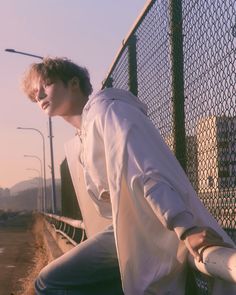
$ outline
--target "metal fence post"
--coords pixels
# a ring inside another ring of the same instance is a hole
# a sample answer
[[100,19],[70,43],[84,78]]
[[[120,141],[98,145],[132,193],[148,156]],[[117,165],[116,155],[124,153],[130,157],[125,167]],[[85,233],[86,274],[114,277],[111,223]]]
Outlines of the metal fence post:
[[102,90],[103,89],[106,87],[107,88],[112,88],[113,86],[113,78],[112,77],[108,77],[104,83],[103,84]]
[[172,80],[173,111],[174,131],[174,140],[175,154],[181,165],[186,170],[186,149],[185,126],[184,99],[184,84],[183,61],[183,46],[182,23],[182,0],[170,0],[170,42],[171,46]]
[[127,46],[128,44],[128,62],[129,80],[129,89],[133,94],[137,96],[138,94],[138,90],[137,71],[137,64],[136,41],[137,43],[136,36],[134,35],[132,35],[128,41]]
[[[51,170],[52,180],[51,178],[52,184],[52,190],[51,203],[51,207],[52,213],[55,213],[57,209],[56,204],[56,186],[55,181],[54,164],[53,148],[53,144],[52,139],[53,139],[52,130],[52,124],[51,117],[49,117],[49,133],[50,145],[51,163]],[[46,204],[45,205],[46,207]]]

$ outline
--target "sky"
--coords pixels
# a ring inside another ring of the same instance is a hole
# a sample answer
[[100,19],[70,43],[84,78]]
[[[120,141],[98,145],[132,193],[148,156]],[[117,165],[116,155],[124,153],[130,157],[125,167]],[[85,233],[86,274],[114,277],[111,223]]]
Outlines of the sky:
[[[41,136],[37,131],[16,129],[17,127],[36,128],[44,134],[46,146],[46,177],[51,178],[48,130],[48,119],[34,103],[30,102],[22,91],[20,85],[22,76],[31,63],[40,61],[36,58],[5,52],[5,48],[13,48],[19,51],[31,53],[42,56],[48,56],[67,57],[76,63],[85,67],[89,70],[93,87],[95,92],[101,88],[101,83],[105,78],[112,63],[121,46],[122,42],[146,4],[148,0],[39,0],[5,0],[0,3],[0,119],[0,188],[9,188],[21,181],[39,176],[40,163],[36,158],[23,156],[32,155],[43,159],[42,154],[43,149]],[[75,129],[60,118],[53,118],[52,122],[53,128],[53,143],[55,174],[56,178],[60,178],[60,164],[65,159],[64,143],[70,140],[75,134]]]

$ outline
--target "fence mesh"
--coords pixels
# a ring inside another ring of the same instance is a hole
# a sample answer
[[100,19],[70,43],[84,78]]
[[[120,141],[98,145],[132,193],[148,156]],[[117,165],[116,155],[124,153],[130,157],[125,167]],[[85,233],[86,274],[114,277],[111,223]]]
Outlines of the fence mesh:
[[[183,30],[184,77],[185,137],[187,145],[186,153],[187,163],[187,173],[194,187],[204,203],[222,225],[227,228],[235,228],[234,214],[236,183],[236,144],[235,89],[236,73],[235,68],[236,46],[236,4],[234,0],[221,1],[201,0],[191,2],[184,0],[182,4],[182,18],[181,23]],[[159,130],[167,143],[174,152],[174,134],[175,130],[173,125],[172,76],[171,68],[170,9],[168,1],[152,1],[146,12],[145,16],[132,33],[136,38],[136,47],[138,94],[139,98],[147,104],[149,108],[148,115]],[[121,54],[116,61],[114,66],[107,79],[112,79],[112,86],[128,90],[132,79],[132,73],[129,73],[129,51],[127,42]]]
[[[234,32],[236,20],[236,1],[195,1],[189,9],[189,1],[183,1],[183,14],[184,54],[185,96],[186,138],[193,139],[195,144],[187,144],[189,166],[197,167],[194,177],[194,185],[205,205],[225,228],[235,228],[235,205],[236,171],[236,147],[235,143],[236,135],[235,100],[235,60],[236,40]],[[197,151],[197,158],[189,157]]]
[[170,50],[168,34],[169,26],[168,13],[166,1],[162,1],[163,3],[155,2],[152,8],[148,13],[142,23],[137,29],[135,33],[137,38],[137,60],[138,82],[138,95],[148,106],[148,114],[156,127],[158,127],[161,133],[167,141],[171,141],[173,129],[172,119],[170,115],[172,113],[171,92],[171,84],[170,65],[169,61],[170,55]]
[[116,87],[119,88],[127,90],[129,90],[129,74],[128,55],[128,49],[124,47],[124,51],[117,62],[116,66],[113,71],[111,76],[110,77],[110,82],[113,83],[115,82]]
[[[176,25],[182,27],[183,44],[184,110],[185,130],[183,130],[186,143],[186,172],[193,186],[204,204],[222,226],[236,242],[235,229],[235,220],[236,208],[235,204],[236,178],[236,98],[235,90],[236,72],[236,0],[197,0],[193,1],[182,0],[182,18]],[[171,28],[170,5],[173,1],[158,0],[152,1],[129,37],[136,39],[136,50],[137,72],[135,77],[130,70],[129,59],[129,42],[125,43],[122,52],[115,62],[104,84],[106,88],[108,80],[112,78],[112,86],[129,90],[133,78],[137,77],[137,91],[139,98],[147,104],[149,108],[148,114],[154,124],[158,128],[169,147],[175,152],[175,131],[173,116],[174,110],[172,85],[173,81],[171,43]],[[201,294],[209,294],[205,283],[201,282]]]

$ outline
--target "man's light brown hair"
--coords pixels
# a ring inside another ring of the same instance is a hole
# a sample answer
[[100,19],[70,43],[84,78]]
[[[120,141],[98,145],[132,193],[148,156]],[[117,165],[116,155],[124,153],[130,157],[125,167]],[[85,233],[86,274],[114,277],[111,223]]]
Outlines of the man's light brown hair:
[[78,78],[81,90],[85,96],[89,96],[92,92],[92,86],[90,82],[89,74],[86,68],[81,67],[74,63],[70,60],[66,58],[46,58],[40,63],[33,63],[25,74],[22,80],[22,86],[23,90],[30,99],[34,102],[36,102],[35,95],[35,82],[38,78],[42,78],[43,81],[47,82],[48,80],[53,82],[54,81],[59,80],[63,81],[65,85],[74,77]]

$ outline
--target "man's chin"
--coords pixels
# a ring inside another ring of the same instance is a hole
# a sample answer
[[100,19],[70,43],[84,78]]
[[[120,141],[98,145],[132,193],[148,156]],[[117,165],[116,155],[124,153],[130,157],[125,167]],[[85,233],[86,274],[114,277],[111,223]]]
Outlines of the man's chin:
[[54,112],[49,111],[51,110],[45,110],[45,114],[49,117],[54,117],[58,115]]

